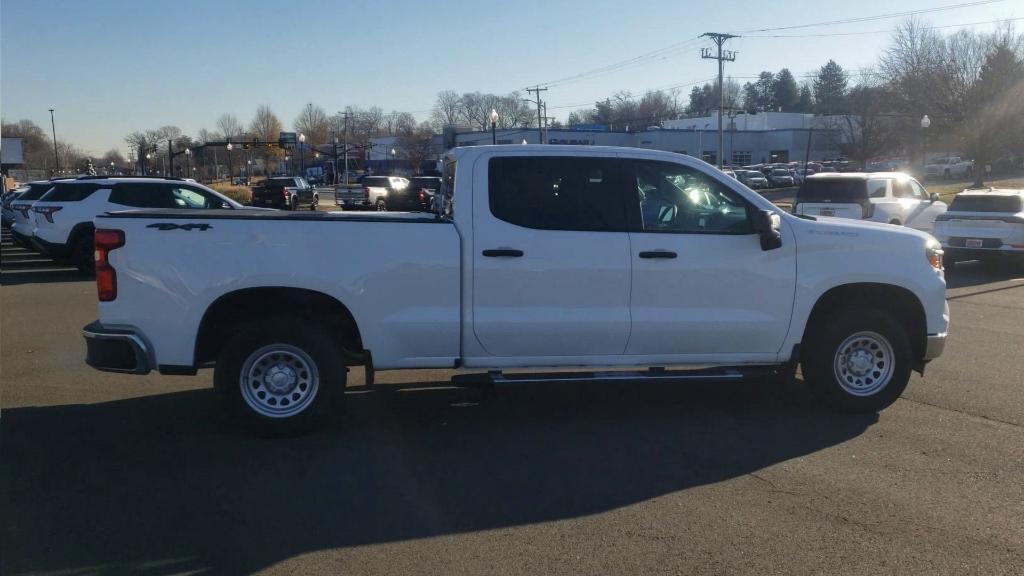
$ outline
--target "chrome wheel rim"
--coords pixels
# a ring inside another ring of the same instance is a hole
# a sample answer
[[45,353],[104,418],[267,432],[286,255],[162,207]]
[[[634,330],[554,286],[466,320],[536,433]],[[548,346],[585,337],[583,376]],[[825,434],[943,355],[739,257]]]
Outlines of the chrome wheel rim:
[[240,389],[244,400],[251,409],[262,416],[273,418],[285,418],[297,415],[309,407],[315,398],[318,390],[319,376],[316,366],[311,357],[299,348],[286,344],[272,344],[263,347],[250,354],[243,364],[240,379]]
[[863,331],[849,336],[837,347],[833,364],[835,377],[844,391],[854,396],[864,397],[876,394],[886,387],[891,380],[894,372],[894,355],[891,344],[884,336],[875,332]]

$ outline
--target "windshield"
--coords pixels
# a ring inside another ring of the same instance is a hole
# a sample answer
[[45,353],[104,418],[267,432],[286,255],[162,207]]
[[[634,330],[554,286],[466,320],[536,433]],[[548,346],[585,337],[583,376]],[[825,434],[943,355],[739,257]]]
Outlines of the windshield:
[[801,202],[857,203],[863,202],[867,197],[866,182],[861,179],[818,179],[808,178],[797,192],[797,200]]
[[790,174],[787,170],[781,169],[776,169],[772,171],[772,175],[775,176],[789,176]]
[[1019,196],[1001,195],[958,195],[954,199],[948,211],[977,212],[995,212],[1016,213],[1022,211],[1022,198]]

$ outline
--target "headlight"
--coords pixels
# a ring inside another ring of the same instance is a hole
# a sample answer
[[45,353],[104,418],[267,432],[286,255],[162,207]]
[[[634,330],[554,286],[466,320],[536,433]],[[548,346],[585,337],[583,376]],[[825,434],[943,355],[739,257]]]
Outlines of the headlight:
[[926,256],[929,263],[934,269],[941,270],[943,269],[943,258],[944,252],[940,244],[935,239],[930,239],[926,246]]

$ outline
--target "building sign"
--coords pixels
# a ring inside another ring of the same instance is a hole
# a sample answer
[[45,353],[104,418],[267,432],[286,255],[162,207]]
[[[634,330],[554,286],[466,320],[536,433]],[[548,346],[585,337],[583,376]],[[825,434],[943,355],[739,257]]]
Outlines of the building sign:
[[549,139],[548,144],[573,145],[593,145],[595,141],[587,139]]

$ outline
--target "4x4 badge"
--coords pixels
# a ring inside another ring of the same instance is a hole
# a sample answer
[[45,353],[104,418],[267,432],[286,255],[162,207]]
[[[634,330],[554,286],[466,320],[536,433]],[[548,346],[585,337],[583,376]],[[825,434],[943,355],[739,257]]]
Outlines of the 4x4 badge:
[[147,226],[147,228],[155,228],[162,231],[176,230],[177,229],[189,231],[194,230],[205,231],[212,228],[212,225],[203,223],[201,224],[190,223],[181,225],[172,223],[154,223]]

